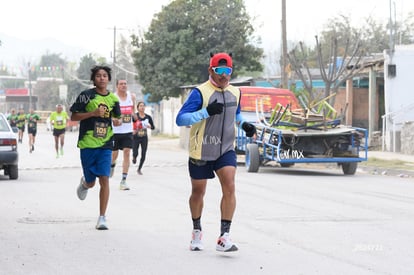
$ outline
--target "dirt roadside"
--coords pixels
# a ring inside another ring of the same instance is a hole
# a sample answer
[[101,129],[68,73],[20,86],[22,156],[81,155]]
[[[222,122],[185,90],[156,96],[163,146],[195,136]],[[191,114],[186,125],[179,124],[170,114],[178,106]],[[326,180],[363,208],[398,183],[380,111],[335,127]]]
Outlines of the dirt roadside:
[[372,174],[379,175],[384,175],[414,178],[414,162],[407,161],[398,159],[383,159],[375,157],[368,157],[368,161],[362,162],[358,165],[359,168]]

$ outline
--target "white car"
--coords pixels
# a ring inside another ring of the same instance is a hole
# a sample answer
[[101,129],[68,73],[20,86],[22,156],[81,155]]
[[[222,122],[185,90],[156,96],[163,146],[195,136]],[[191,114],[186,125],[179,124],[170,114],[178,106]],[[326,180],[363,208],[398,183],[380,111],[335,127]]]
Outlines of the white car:
[[8,122],[6,116],[0,112],[0,170],[4,170],[4,175],[9,176],[9,179],[18,179],[18,152],[17,147],[18,143],[18,139],[16,134],[18,131],[17,127],[12,128]]

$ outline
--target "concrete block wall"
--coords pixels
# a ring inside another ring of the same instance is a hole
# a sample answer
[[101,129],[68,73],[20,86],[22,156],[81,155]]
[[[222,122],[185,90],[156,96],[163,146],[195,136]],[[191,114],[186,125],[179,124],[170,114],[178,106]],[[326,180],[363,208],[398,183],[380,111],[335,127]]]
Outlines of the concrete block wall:
[[[352,111],[353,109],[352,118],[352,126],[364,128],[368,128],[369,119],[368,104],[369,100],[368,95],[368,89],[364,88],[353,88],[353,104]],[[337,94],[335,98],[335,102],[333,106],[335,110],[339,113],[345,109],[347,101],[346,98],[346,92],[345,88],[339,88]],[[378,113],[377,116],[378,118]]]
[[414,121],[410,121],[404,123],[401,130],[401,153],[410,155],[414,155],[414,135],[411,133],[414,133]]
[[175,119],[182,104],[181,102],[181,98],[171,98],[167,100],[161,100],[159,108],[159,115],[157,116],[159,119],[159,133],[174,136],[180,136],[180,127],[176,126]]

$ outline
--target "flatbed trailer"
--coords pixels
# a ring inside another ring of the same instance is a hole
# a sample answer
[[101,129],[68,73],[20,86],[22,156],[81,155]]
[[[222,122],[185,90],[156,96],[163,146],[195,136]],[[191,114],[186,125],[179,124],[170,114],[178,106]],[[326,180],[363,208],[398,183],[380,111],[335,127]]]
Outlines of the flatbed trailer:
[[315,128],[291,129],[282,127],[273,127],[262,124],[255,124],[257,130],[256,139],[246,137],[244,131],[239,129],[237,130],[236,145],[236,151],[245,155],[245,163],[248,172],[258,172],[260,166],[272,161],[279,163],[281,167],[289,167],[297,163],[336,163],[342,167],[342,170],[345,175],[351,175],[355,174],[358,163],[368,159],[368,132],[366,129],[341,125],[337,125],[327,128]]

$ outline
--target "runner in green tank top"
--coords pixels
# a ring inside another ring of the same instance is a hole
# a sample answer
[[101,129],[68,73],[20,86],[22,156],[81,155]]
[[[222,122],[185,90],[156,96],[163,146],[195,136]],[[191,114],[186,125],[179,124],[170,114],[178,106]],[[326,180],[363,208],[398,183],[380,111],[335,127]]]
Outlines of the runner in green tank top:
[[29,139],[29,151],[31,154],[34,149],[35,138],[37,133],[37,123],[40,119],[40,116],[34,112],[34,109],[30,109],[30,113],[27,116],[27,124]]
[[[59,158],[59,156],[63,156],[64,152],[63,150],[65,133],[66,129],[67,122],[69,119],[67,112],[63,110],[63,105],[61,104],[57,104],[56,107],[56,111],[52,112],[50,116],[50,120],[53,126],[53,133],[55,144],[56,158]],[[59,143],[60,145],[60,150],[59,147]]]
[[18,114],[17,116],[16,111],[15,109],[12,109],[11,112],[7,118],[7,120],[8,120],[11,127],[17,127]]
[[25,131],[26,119],[26,115],[23,108],[21,108],[18,113],[17,116],[17,121],[16,125],[19,130],[18,133],[18,137],[19,143],[22,143],[24,131]]

